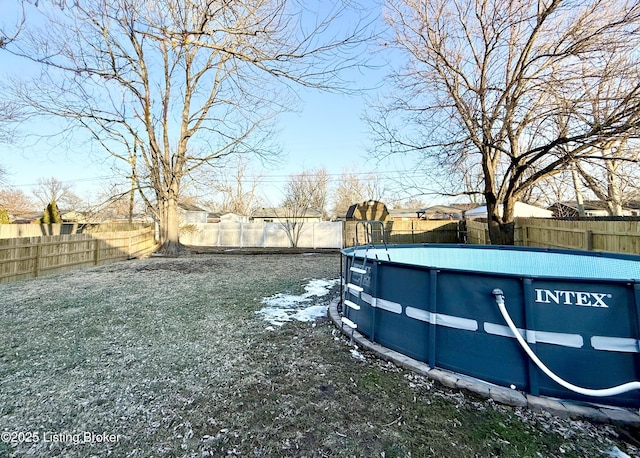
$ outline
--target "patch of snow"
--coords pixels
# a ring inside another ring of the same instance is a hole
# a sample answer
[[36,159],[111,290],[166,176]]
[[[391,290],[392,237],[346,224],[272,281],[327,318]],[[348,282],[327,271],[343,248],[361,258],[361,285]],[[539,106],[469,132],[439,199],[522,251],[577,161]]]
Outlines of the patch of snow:
[[614,445],[606,451],[605,452],[606,455],[612,458],[630,458],[630,455],[629,455],[622,451],[616,446]]
[[261,302],[266,305],[262,309],[256,312],[272,325],[281,326],[285,323],[293,320],[305,322],[311,322],[326,315],[329,303],[317,303],[317,299],[326,296],[339,280],[314,279],[309,281],[309,283],[304,287],[305,291],[302,295],[295,295],[279,293],[269,297],[263,298]]
[[323,305],[314,305],[303,309],[295,313],[293,319],[304,322],[314,321],[319,318],[323,317],[327,315],[327,304]]
[[351,349],[350,352],[353,358],[362,361],[366,361],[366,358],[356,349]]

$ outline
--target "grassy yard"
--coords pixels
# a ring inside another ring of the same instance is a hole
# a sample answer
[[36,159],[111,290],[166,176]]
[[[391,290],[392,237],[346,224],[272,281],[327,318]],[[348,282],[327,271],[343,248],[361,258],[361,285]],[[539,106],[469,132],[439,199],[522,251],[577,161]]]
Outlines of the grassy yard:
[[[156,258],[123,262],[51,277],[0,285],[3,308],[0,318],[0,456],[114,456],[118,457],[295,456],[339,457],[452,456],[460,457],[511,456],[551,457],[606,456],[616,447],[631,456],[638,452],[636,431],[557,418],[502,406],[442,386],[352,349],[326,318],[310,322],[291,321],[279,326],[264,321],[263,298],[301,295],[311,279],[337,279],[340,259],[335,254],[237,255],[205,254],[177,259]],[[336,286],[329,295],[313,297],[303,304],[326,303],[337,296]]]

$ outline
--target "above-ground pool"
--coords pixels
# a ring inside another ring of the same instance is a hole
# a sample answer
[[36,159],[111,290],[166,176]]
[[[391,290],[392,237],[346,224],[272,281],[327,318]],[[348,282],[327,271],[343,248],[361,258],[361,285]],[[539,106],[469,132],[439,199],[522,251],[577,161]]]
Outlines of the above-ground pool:
[[395,246],[374,245],[343,249],[343,277],[345,281],[343,297],[343,321],[373,341],[435,367],[446,369],[485,381],[538,395],[632,407],[640,407],[640,359],[639,352],[640,256],[516,247],[453,245]]

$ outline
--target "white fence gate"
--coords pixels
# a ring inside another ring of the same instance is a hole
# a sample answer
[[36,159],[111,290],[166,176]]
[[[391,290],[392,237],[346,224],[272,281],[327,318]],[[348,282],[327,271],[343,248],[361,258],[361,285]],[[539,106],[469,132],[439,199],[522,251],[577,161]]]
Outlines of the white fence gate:
[[[185,245],[208,247],[276,247],[283,248],[292,246],[283,225],[278,223],[247,223],[225,222],[223,223],[199,223],[186,225],[181,229],[180,240]],[[301,229],[297,246],[303,248],[342,248],[342,241],[343,231],[341,222],[305,222]]]

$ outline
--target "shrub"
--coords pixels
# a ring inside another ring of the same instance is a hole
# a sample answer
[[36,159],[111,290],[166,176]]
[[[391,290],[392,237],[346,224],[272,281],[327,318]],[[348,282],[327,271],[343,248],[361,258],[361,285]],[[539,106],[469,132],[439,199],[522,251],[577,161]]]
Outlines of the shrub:
[[0,209],[0,224],[11,224],[11,222],[9,218],[8,211],[5,209]]
[[57,204],[55,200],[49,203],[44,211],[41,221],[42,224],[62,223],[62,219]]

